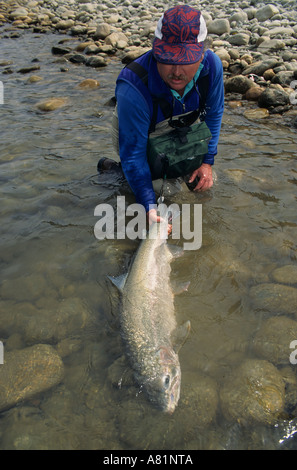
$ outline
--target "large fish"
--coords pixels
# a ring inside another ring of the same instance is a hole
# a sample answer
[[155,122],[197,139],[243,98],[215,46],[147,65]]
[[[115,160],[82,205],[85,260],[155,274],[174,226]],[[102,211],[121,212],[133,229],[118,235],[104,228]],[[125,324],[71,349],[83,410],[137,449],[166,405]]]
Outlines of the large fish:
[[170,282],[171,262],[173,255],[167,245],[167,230],[168,210],[166,205],[162,204],[159,208],[161,217],[165,221],[151,225],[147,238],[142,241],[127,275],[112,280],[122,292],[121,328],[123,338],[127,348],[127,355],[134,373],[135,378],[141,390],[145,391],[150,401],[163,411],[173,413],[180,397],[181,372],[178,354],[178,349],[184,341],[190,329],[190,322],[186,322],[183,326],[177,328],[174,311],[174,297]]

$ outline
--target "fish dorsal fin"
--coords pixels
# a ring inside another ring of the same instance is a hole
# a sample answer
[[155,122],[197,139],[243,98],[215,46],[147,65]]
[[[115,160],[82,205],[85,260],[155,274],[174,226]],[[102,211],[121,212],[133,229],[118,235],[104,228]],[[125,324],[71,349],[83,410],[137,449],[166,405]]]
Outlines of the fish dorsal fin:
[[117,288],[120,292],[122,292],[124,288],[126,282],[127,276],[128,278],[128,273],[126,273],[117,277],[114,277],[108,276],[108,278]]
[[172,336],[172,341],[174,348],[174,350],[177,354],[185,342],[189,334],[191,326],[190,321],[186,321],[184,324],[178,327],[173,331]]

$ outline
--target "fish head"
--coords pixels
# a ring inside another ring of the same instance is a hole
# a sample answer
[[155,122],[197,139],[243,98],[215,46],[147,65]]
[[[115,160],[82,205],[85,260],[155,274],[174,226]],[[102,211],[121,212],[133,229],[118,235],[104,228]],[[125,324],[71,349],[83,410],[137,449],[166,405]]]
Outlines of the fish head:
[[156,353],[157,363],[155,363],[154,373],[153,376],[146,380],[145,386],[146,392],[151,402],[152,402],[163,411],[172,414],[174,411],[178,403],[180,395],[181,372],[178,355],[170,347],[161,347]]

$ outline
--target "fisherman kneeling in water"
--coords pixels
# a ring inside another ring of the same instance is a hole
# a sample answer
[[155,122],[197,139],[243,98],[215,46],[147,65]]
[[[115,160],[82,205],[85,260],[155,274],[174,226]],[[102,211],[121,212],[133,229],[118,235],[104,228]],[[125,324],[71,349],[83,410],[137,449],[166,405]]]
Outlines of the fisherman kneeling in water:
[[[136,198],[136,202],[145,206],[149,223],[159,221],[156,209],[156,198],[152,181],[159,178],[172,178],[189,175],[187,183],[194,183],[194,191],[205,191],[213,185],[212,166],[216,155],[224,106],[223,70],[221,60],[210,50],[205,50],[205,41],[207,34],[205,21],[200,11],[185,5],[178,5],[166,11],[158,22],[152,49],[125,67],[119,75],[116,85],[116,124],[118,131],[118,144],[122,170]],[[98,171],[109,169],[117,163],[109,159],[102,158],[98,164]]]

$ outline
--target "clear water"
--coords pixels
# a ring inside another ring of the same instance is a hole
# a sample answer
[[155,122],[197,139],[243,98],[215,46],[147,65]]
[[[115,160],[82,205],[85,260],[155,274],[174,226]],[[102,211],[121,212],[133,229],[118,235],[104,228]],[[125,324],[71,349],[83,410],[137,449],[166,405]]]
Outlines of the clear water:
[[[227,374],[248,357],[254,357],[251,346],[253,337],[263,317],[250,303],[249,290],[251,286],[267,281],[273,268],[296,263],[296,172],[297,140],[296,131],[272,120],[247,121],[240,110],[234,111],[227,106],[223,121],[219,152],[215,167],[217,178],[215,186],[205,195],[183,191],[169,197],[170,201],[203,204],[203,241],[201,249],[187,253],[172,265],[173,277],[179,282],[191,281],[189,290],[176,298],[176,313],[179,324],[190,319],[192,327],[190,337],[179,353],[183,377],[180,405],[172,416],[165,416],[153,408],[135,386],[114,386],[124,373],[112,365],[124,354],[119,332],[117,295],[107,281],[107,275],[116,275],[125,271],[137,247],[137,241],[121,240],[97,240],[94,236],[94,209],[99,203],[108,202],[115,206],[117,196],[124,194],[131,203],[134,196],[109,175],[99,181],[96,168],[99,157],[113,157],[110,133],[112,109],[104,104],[113,96],[116,78],[123,65],[114,57],[106,68],[94,69],[59,61],[51,53],[51,48],[62,36],[29,34],[17,39],[1,38],[0,60],[12,60],[10,67],[13,73],[0,75],[4,86],[4,104],[0,106],[1,136],[0,146],[1,222],[0,262],[1,266],[1,317],[7,326],[8,315],[15,320],[7,327],[0,326],[0,336],[6,351],[25,347],[38,342],[48,342],[60,351],[65,343],[67,352],[63,354],[65,378],[58,386],[1,414],[0,449],[249,449],[294,447],[295,423],[285,416],[278,426],[248,425],[225,420],[218,405],[210,403],[212,422],[201,415],[202,407],[197,397],[205,376],[215,382],[218,391]],[[48,114],[37,111],[36,103],[50,97],[67,97],[67,105]],[[73,319],[59,329],[50,319],[68,302],[72,302]],[[84,78],[95,78],[101,83],[97,90],[82,90],[77,87]],[[37,57],[40,70],[24,75],[17,72],[19,68],[30,65]],[[34,73],[44,80],[29,84],[27,78]],[[28,327],[33,318],[35,337]],[[38,328],[44,324],[48,325],[49,333]],[[70,68],[68,72],[60,71],[63,66]]]

